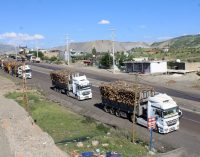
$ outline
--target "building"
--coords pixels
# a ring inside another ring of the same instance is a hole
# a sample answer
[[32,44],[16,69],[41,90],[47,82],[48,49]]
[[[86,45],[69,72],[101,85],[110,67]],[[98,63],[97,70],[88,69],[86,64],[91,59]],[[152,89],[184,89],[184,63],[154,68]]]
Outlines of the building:
[[176,62],[172,61],[167,63],[168,69],[179,70],[184,70],[189,72],[190,70],[190,72],[195,71],[199,71],[200,69],[200,62],[180,62],[182,61]]
[[44,53],[43,53],[45,57],[51,58],[52,57],[59,57],[61,52],[60,50],[50,50],[52,51],[48,51]]
[[138,73],[147,74],[162,73],[166,73],[167,71],[167,61],[126,61],[125,63],[124,61],[126,72],[131,73],[129,72]]

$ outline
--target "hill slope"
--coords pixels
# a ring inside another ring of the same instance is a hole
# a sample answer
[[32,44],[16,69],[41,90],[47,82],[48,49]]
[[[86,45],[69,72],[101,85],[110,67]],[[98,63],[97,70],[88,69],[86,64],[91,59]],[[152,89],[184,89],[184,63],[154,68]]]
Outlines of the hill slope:
[[0,54],[1,54],[7,53],[15,51],[15,47],[11,45],[0,43]]
[[[71,43],[69,49],[73,49],[74,51],[91,52],[94,47],[97,51],[98,52],[105,52],[112,51],[112,41],[108,40],[97,40],[95,41],[85,42]],[[135,47],[148,47],[150,46],[146,43],[140,42],[115,42],[115,51],[126,51],[131,49]],[[65,50],[65,46],[58,46],[60,47],[55,47],[51,49],[56,49],[64,51]]]
[[158,48],[164,48],[166,47],[178,49],[176,48],[183,48],[187,47],[188,48],[199,48],[200,46],[200,36],[199,34],[197,35],[191,35],[183,36],[175,38],[161,42],[156,42],[151,45],[151,47]]

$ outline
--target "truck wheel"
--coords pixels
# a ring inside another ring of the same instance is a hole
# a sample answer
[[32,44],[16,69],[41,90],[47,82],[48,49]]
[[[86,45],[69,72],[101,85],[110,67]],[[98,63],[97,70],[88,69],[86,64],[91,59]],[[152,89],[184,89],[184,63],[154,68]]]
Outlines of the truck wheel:
[[155,131],[160,134],[158,126],[156,124]]
[[115,113],[114,109],[112,108],[110,108],[110,114],[114,115]]
[[116,109],[115,114],[118,118],[119,117],[121,116],[120,112],[121,111],[117,110]]
[[135,115],[135,118],[135,120],[133,121],[133,118],[134,116],[132,115],[129,116],[131,122],[133,122],[134,122],[137,123],[137,119]]
[[107,114],[109,111],[109,110],[107,106],[104,106],[104,110]]

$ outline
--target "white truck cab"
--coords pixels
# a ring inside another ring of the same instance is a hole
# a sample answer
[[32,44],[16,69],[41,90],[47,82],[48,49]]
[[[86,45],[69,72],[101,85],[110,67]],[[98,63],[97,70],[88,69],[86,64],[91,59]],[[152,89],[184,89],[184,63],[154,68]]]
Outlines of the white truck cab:
[[[25,65],[24,67],[22,66],[18,67],[17,75],[19,78],[23,78],[23,74],[24,74],[26,78],[31,79],[32,77],[31,69],[29,65]],[[23,71],[24,69],[24,73]]]
[[143,114],[135,119],[137,123],[147,127],[147,121],[148,117],[155,117],[156,119],[156,128],[159,133],[163,133],[163,134],[171,132],[179,129],[179,108],[175,101],[169,96],[166,94],[162,94],[160,93],[148,98],[147,104],[142,106],[143,110]]
[[72,74],[71,82],[70,80],[69,87],[70,89],[67,91],[73,91],[68,93],[70,96],[75,96],[79,100],[91,99],[92,97],[92,93],[89,81],[86,77],[85,75],[81,76],[80,77],[78,73],[73,75]]

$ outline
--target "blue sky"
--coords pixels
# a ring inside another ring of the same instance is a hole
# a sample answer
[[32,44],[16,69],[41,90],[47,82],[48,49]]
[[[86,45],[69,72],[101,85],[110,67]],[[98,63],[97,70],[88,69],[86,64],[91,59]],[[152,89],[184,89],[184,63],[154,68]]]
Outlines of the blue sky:
[[111,39],[111,33],[110,28],[114,27],[116,30],[116,41],[144,41],[149,42],[163,40],[174,37],[191,34],[198,34],[200,31],[200,0],[2,0],[0,6],[0,42],[14,43],[18,43],[22,42],[31,45],[39,45],[39,47],[51,47],[61,45],[63,45],[65,41],[65,34],[69,34],[72,41],[76,42],[107,39]]

